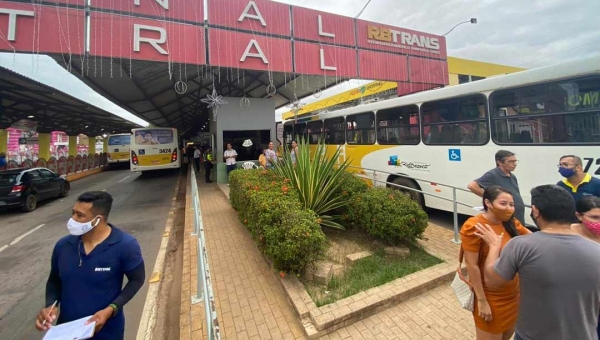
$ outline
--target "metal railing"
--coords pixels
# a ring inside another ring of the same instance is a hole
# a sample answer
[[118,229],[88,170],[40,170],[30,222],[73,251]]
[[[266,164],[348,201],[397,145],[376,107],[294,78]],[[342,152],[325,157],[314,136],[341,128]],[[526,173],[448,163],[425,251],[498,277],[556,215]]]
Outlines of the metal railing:
[[192,295],[191,300],[191,305],[204,302],[207,331],[207,338],[210,340],[221,340],[219,326],[211,281],[210,271],[208,261],[208,256],[205,243],[205,239],[198,188],[196,177],[196,172],[193,166],[190,166],[191,176],[191,184],[192,206],[194,217],[194,227],[191,235],[198,237],[197,262],[197,290],[196,295]]
[[[378,182],[394,187],[412,191],[447,201],[453,202],[453,223],[454,237],[451,241],[456,244],[460,244],[458,220],[458,205],[462,205],[472,209],[476,208],[471,204],[461,202],[457,200],[457,191],[467,192],[473,194],[469,190],[462,188],[437,182],[396,173],[361,167],[353,166],[348,166],[348,168],[361,169],[362,173],[354,173],[359,177],[371,180],[376,184]],[[452,189],[452,199],[443,196],[431,193],[425,192],[422,190],[401,185],[395,183],[377,179],[377,173],[396,176],[418,181],[426,182],[440,186],[450,188]],[[372,177],[368,176],[368,172],[372,173]]]

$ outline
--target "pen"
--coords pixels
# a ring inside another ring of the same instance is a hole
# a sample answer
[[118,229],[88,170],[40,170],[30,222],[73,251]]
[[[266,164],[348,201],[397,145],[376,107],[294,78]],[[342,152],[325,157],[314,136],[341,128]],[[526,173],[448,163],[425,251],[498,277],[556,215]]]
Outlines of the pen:
[[[53,309],[56,305],[58,301],[56,300],[51,306],[49,312],[50,315]],[[42,326],[44,326],[46,322],[46,320],[44,320],[42,324]]]

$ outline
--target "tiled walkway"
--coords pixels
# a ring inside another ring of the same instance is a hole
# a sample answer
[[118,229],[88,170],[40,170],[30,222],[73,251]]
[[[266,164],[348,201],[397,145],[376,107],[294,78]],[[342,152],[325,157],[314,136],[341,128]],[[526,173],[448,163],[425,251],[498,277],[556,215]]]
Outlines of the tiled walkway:
[[[222,339],[305,339],[302,328],[284,294],[283,288],[274,276],[243,225],[238,221],[236,212],[232,209],[224,192],[228,192],[228,187],[222,185],[223,191],[217,185],[199,184],[206,241]],[[321,339],[474,339],[473,321],[470,313],[460,309],[449,286],[444,285],[408,301],[327,335]],[[188,295],[195,292],[196,276],[196,242],[189,236],[190,226],[186,224],[184,259],[181,325],[181,339],[205,339],[203,311],[201,304],[190,307]],[[448,255],[456,254],[457,247],[448,241],[453,236],[450,231],[433,225],[427,231],[428,242],[439,242],[440,246],[448,247]]]

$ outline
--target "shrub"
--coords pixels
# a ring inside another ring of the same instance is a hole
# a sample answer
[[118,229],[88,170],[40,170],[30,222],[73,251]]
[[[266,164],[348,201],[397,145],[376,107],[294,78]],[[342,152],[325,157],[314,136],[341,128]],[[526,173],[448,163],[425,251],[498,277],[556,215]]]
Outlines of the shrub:
[[413,241],[417,238],[421,238],[428,224],[428,219],[427,215],[417,203],[398,190],[377,187],[379,188],[372,188],[354,197],[349,207],[349,219],[354,226],[361,228],[371,235],[389,244],[396,244],[402,241]]
[[263,253],[273,261],[276,269],[286,272],[298,273],[308,264],[322,256],[326,247],[325,237],[319,227],[318,218],[314,212],[302,210],[297,191],[290,184],[289,180],[278,176],[273,171],[261,170],[236,170],[230,173],[229,181],[230,185],[230,200],[232,205],[238,212],[238,218],[247,228]]
[[282,216],[281,224],[273,228],[269,228],[265,230],[265,254],[274,261],[274,266],[277,270],[288,271],[294,273],[300,273],[306,265],[319,259],[321,255],[325,252],[327,245],[326,237],[323,233],[317,220],[318,218],[314,212],[307,210],[292,209]]
[[[346,171],[340,177],[341,184],[339,189],[335,192],[335,196],[339,196],[346,200],[350,202],[355,197],[362,193],[366,192],[370,188],[366,181],[358,177],[354,174],[350,172]],[[350,216],[350,205],[346,205],[336,210],[336,214],[340,217],[343,227],[353,227]]]

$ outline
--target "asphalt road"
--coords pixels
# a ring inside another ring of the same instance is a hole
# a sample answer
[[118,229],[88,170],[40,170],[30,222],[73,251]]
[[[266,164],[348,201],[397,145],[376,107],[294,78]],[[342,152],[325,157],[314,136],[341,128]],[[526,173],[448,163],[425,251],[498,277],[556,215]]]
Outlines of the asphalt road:
[[[126,323],[126,340],[135,339],[145,300],[148,286],[147,280],[152,273],[171,205],[179,173],[170,171],[142,175],[123,169],[107,171],[72,183],[70,195],[66,198],[52,200],[41,204],[34,212],[27,214],[18,211],[0,211],[0,339],[6,340],[21,339],[41,339],[43,334],[34,329],[34,321],[37,314],[44,305],[45,285],[49,273],[51,252],[55,243],[67,233],[66,224],[71,214],[71,208],[77,196],[83,192],[93,190],[109,192],[115,198],[109,221],[137,238],[141,246],[146,266],[146,284],[133,300],[125,307]],[[30,235],[22,236],[31,231]]]

